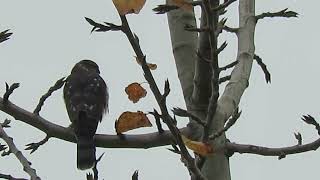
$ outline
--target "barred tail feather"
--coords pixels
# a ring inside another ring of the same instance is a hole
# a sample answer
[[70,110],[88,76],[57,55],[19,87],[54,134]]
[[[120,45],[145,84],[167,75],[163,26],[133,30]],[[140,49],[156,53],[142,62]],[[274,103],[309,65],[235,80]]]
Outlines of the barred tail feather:
[[78,137],[77,148],[77,168],[81,170],[84,170],[92,168],[94,166],[96,159],[96,151],[93,139],[93,137],[90,138],[86,137]]

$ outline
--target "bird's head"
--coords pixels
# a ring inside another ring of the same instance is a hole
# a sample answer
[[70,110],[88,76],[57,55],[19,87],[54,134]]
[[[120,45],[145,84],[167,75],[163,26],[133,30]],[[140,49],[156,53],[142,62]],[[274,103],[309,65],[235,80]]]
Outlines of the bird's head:
[[94,61],[90,60],[82,60],[76,64],[73,68],[71,72],[72,73],[80,71],[92,72],[93,71],[98,73],[98,74],[100,73],[99,68],[99,67]]

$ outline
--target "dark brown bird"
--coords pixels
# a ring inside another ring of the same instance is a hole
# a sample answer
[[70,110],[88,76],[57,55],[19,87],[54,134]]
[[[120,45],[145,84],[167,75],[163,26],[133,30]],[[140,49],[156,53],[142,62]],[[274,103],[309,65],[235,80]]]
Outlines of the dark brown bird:
[[71,122],[72,122],[71,127],[73,128],[77,142],[77,168],[81,170],[92,168],[94,165],[96,160],[94,138],[98,124],[101,121],[104,114],[108,109],[108,101],[109,97],[107,87],[105,81],[101,78],[99,68],[97,64],[90,60],[82,60],[75,65],[72,70],[70,75],[67,77],[63,91],[66,108]]

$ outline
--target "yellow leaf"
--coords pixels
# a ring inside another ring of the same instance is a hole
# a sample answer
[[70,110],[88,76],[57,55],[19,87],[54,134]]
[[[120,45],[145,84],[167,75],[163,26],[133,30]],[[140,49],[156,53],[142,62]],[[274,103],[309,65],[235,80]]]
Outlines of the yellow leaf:
[[142,98],[146,96],[147,92],[140,84],[135,82],[136,83],[132,83],[125,88],[125,92],[127,93],[129,100],[130,100],[134,103],[136,103]]
[[113,0],[113,3],[115,6],[120,15],[124,15],[132,13],[138,14],[143,7],[145,3],[146,0]]
[[149,120],[147,116],[143,112],[139,111],[137,112],[133,112],[125,111],[127,112],[122,113],[118,119],[115,123],[116,132],[119,134],[125,132],[142,127],[151,127],[152,125]]
[[191,150],[198,154],[203,155],[201,156],[206,156],[212,153],[213,153],[213,148],[208,144],[202,142],[194,141],[193,141],[182,135],[182,137],[181,135],[183,141],[186,146],[187,147]]

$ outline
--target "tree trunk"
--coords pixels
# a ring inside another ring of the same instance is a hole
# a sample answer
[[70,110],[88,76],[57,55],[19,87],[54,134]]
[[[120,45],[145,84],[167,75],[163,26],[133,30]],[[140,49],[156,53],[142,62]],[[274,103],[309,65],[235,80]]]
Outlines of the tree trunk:
[[[210,95],[207,84],[202,85],[198,91],[195,86],[199,85],[199,81],[204,82],[212,72],[204,65],[200,63],[196,55],[198,38],[197,33],[184,31],[185,24],[191,25],[196,27],[196,24],[194,12],[190,12],[181,10],[175,10],[168,13],[168,21],[170,32],[173,50],[179,78],[184,95],[186,105],[188,110],[199,117],[205,119],[207,112],[207,103]],[[254,54],[254,32],[256,23],[255,16],[255,0],[239,0],[239,29],[237,33],[238,41],[238,53],[237,57],[238,63],[232,71],[231,78],[219,99],[216,111],[210,131],[213,133],[221,129],[237,107],[240,101],[241,97],[248,85]],[[205,177],[209,180],[231,180],[230,173],[229,161],[223,152],[218,152],[207,158],[201,170]],[[191,121],[190,126],[193,131],[193,137],[199,138],[202,134],[203,129]],[[224,135],[212,142],[214,147],[219,147],[227,141]],[[209,43],[200,37],[199,43],[199,47],[207,45],[200,43]],[[202,98],[196,99],[194,94],[198,94]],[[201,101],[206,96],[208,99]],[[170,4],[170,0],[166,2]],[[200,73],[207,73],[207,75]]]

